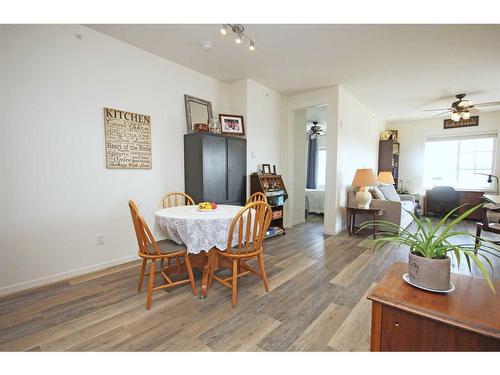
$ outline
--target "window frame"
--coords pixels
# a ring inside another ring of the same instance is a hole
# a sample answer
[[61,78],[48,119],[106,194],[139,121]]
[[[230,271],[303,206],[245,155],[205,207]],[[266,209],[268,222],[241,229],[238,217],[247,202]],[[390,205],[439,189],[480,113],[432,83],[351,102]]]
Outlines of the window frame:
[[[467,170],[471,170],[467,168],[460,169],[461,141],[476,139],[482,139],[489,138],[493,139],[493,144],[491,165],[491,169],[490,173],[495,175],[496,173],[498,138],[497,131],[488,131],[486,132],[482,132],[462,134],[438,135],[429,135],[424,138],[424,161],[423,165],[424,169],[423,174],[423,185],[424,189],[429,189],[435,186],[440,186],[438,185],[429,185],[426,170],[425,171],[426,163],[426,151],[427,143],[436,142],[454,141],[454,140],[458,141],[456,160],[455,177],[456,183],[454,187],[462,191],[480,191],[491,192],[495,191],[495,183],[494,179],[489,185],[489,187],[465,187],[459,186],[459,177],[460,171]],[[474,151],[474,156],[476,155],[477,151]],[[475,171],[476,167],[472,170]]]

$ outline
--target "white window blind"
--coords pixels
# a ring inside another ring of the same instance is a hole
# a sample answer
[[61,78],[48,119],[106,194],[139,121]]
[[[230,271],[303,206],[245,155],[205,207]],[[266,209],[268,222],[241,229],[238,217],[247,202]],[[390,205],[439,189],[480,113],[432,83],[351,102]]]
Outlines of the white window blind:
[[481,174],[492,174],[494,170],[494,166],[496,151],[496,134],[482,134],[478,135],[443,137],[430,137],[426,139],[425,148],[424,177],[424,187],[429,188],[436,186],[451,186],[461,189],[490,189],[494,188],[492,183],[487,182],[488,177]]

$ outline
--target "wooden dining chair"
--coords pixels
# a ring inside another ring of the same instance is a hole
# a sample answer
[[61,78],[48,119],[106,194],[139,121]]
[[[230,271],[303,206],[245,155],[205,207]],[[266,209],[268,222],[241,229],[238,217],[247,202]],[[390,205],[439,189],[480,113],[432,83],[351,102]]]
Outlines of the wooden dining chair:
[[162,198],[161,203],[161,207],[163,208],[167,208],[180,206],[195,205],[195,203],[193,199],[188,195],[184,193],[180,192],[172,192],[174,193],[169,193]]
[[[231,276],[223,279],[216,275],[213,266],[210,270],[209,286],[214,279],[223,285],[232,289],[232,307],[235,307],[237,303],[237,285],[239,277],[252,273],[260,277],[263,281],[265,290],[269,292],[268,280],[265,271],[263,253],[263,241],[270,224],[272,216],[272,211],[270,206],[266,203],[262,201],[258,201],[249,204],[239,211],[232,221],[229,230],[227,246],[226,252],[216,249],[218,257],[226,259],[230,261],[232,272]],[[258,272],[247,265],[246,261],[257,258],[259,268]],[[237,245],[232,246],[235,235],[237,236]]]
[[254,202],[258,202],[262,201],[263,202],[268,203],[267,197],[264,193],[260,192],[256,192],[250,196],[246,202],[245,206],[246,205],[247,205]]
[[[147,300],[146,306],[148,310],[152,307],[152,293],[157,290],[171,287],[183,284],[190,283],[194,294],[197,295],[197,290],[187,250],[185,247],[169,240],[156,241],[134,202],[130,199],[129,204],[130,210],[139,248],[138,255],[142,258],[142,262],[138,284],[138,291],[141,291],[146,268],[148,260],[150,263],[150,267]],[[188,274],[188,278],[176,281],[173,281],[170,275],[171,272],[182,273],[184,267]],[[154,282],[156,272],[160,273],[165,283],[155,287]],[[163,267],[163,260],[174,258],[178,260],[177,264],[172,266],[168,264],[167,266]],[[156,270],[156,261],[161,259],[162,263],[157,272]],[[184,263],[180,263],[180,259],[184,259]]]
[[[476,228],[476,238],[475,243],[476,247],[475,249],[477,254],[478,247],[481,237],[482,232],[487,232],[496,234],[500,234],[500,223],[492,223],[488,215],[488,212],[495,213],[500,213],[500,207],[496,207],[492,208],[486,207],[481,207],[482,212],[481,213],[481,217],[482,221],[477,223]],[[493,243],[500,246],[500,240],[496,239],[497,240],[489,240]]]

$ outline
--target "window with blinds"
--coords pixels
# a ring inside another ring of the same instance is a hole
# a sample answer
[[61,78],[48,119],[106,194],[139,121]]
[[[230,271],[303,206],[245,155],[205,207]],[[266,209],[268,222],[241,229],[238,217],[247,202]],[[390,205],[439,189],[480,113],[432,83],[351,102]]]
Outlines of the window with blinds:
[[424,182],[425,188],[431,188],[435,186],[451,186],[460,189],[483,189],[488,190],[494,188],[494,182],[488,183],[488,174],[494,174],[496,149],[496,134],[486,134],[482,135],[448,137],[444,138],[427,138],[425,145]]

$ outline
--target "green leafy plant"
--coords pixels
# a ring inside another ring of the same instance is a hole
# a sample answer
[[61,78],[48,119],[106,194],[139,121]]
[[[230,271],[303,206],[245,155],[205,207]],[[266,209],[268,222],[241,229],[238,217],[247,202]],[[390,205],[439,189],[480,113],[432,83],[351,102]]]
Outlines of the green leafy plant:
[[406,187],[404,186],[397,188],[397,193],[400,194],[410,194],[410,190]]
[[[375,251],[390,243],[397,243],[409,246],[411,253],[430,259],[445,259],[451,252],[455,257],[460,268],[461,255],[463,255],[471,272],[472,261],[477,267],[494,293],[496,292],[485,265],[490,266],[492,275],[494,271],[493,264],[489,256],[500,258],[500,248],[491,242],[480,238],[476,244],[476,236],[466,231],[458,231],[454,230],[458,224],[482,205],[482,203],[466,211],[449,222],[450,217],[465,205],[460,206],[452,210],[435,224],[429,218],[417,217],[412,211],[407,211],[412,217],[417,226],[417,230],[413,233],[408,230],[388,221],[380,220],[366,222],[361,225],[360,230],[376,225],[380,230],[397,231],[398,234],[381,232],[380,237],[372,241]],[[453,239],[468,239],[472,240],[472,243],[462,243],[458,244],[449,242]]]

